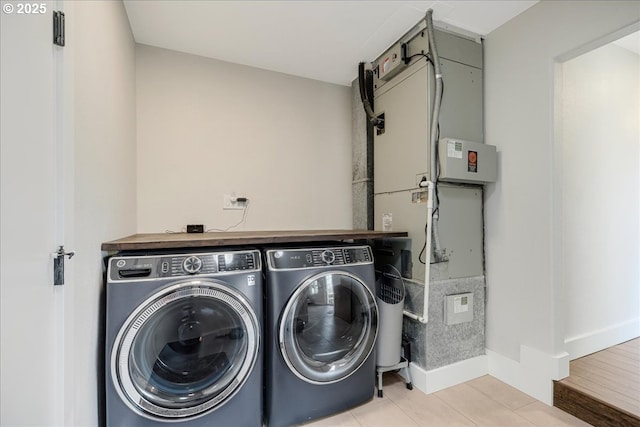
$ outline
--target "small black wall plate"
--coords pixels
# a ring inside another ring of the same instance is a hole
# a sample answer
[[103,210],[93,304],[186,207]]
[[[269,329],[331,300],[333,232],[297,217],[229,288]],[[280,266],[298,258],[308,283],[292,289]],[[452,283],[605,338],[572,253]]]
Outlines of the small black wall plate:
[[204,233],[204,225],[200,224],[191,224],[187,225],[187,233]]

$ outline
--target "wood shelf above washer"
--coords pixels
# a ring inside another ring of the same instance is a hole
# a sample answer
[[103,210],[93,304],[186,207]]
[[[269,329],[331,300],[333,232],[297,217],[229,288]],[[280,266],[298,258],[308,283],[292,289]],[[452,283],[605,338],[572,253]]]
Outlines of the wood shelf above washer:
[[255,245],[279,243],[286,243],[355,240],[365,240],[398,237],[407,237],[407,232],[386,232],[370,230],[284,230],[282,231],[253,231],[231,232],[183,233],[153,233],[137,234],[111,241],[102,243],[101,247],[102,251],[120,251],[208,247],[225,246]]

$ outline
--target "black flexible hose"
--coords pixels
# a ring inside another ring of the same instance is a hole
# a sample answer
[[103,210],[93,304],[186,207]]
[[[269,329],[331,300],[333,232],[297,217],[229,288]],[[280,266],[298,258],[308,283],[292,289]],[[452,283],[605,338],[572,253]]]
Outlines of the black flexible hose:
[[360,61],[358,69],[358,75],[360,96],[368,119],[375,127],[380,128],[384,127],[384,120],[380,118],[376,117],[366,93],[366,84],[365,63]]

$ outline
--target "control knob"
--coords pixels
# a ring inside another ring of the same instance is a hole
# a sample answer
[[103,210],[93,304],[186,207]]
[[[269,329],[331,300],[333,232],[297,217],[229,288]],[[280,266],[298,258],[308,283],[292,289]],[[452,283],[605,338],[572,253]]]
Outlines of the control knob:
[[326,263],[327,264],[332,264],[335,260],[335,255],[332,251],[328,250],[326,250],[322,252],[321,257],[322,261]]
[[190,274],[194,274],[198,272],[202,267],[202,260],[199,258],[195,256],[188,256],[183,262],[183,267],[184,271]]

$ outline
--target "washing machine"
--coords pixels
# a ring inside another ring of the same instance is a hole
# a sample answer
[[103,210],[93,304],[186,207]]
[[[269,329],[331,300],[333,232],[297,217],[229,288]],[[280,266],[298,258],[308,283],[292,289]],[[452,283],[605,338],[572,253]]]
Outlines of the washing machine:
[[106,426],[145,427],[174,425],[179,426],[238,426],[254,427],[262,425],[263,361],[263,288],[261,253],[257,250],[231,250],[210,252],[115,256],[108,260],[106,295],[105,378]]
[[264,251],[266,263],[265,382],[265,420],[269,427],[289,426],[348,410],[373,398],[375,383],[375,344],[378,328],[378,313],[374,294],[375,276],[371,249],[367,246],[330,246],[326,247],[268,249]]

